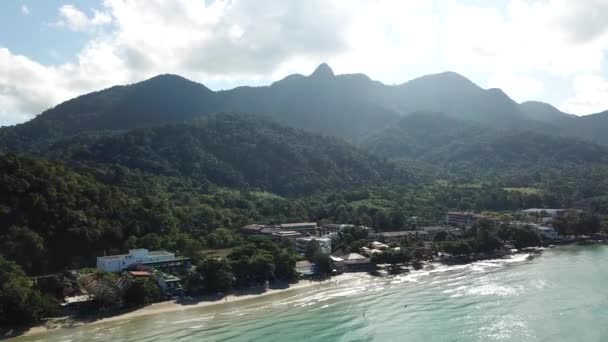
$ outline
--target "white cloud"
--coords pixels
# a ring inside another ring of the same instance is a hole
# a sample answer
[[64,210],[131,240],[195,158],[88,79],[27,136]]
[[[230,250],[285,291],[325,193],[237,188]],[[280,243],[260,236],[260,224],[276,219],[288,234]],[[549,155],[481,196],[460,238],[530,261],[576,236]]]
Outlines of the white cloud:
[[574,93],[573,96],[566,100],[560,107],[561,110],[567,112],[590,114],[608,110],[608,80],[598,75],[587,74],[575,77],[574,79],[572,87]]
[[30,13],[30,11],[28,7],[24,4],[22,4],[21,9],[22,14],[27,15],[31,14]]
[[[176,73],[216,88],[255,83],[268,83],[289,73],[311,71],[319,62],[328,61],[337,73],[361,72],[387,83],[399,83],[425,73],[454,70],[472,78],[483,86],[502,87],[517,100],[531,99],[546,92],[544,74],[567,82],[588,75],[601,76],[605,67],[604,56],[608,47],[608,0],[510,0],[504,9],[481,2],[474,6],[446,0],[425,1],[371,0],[257,0],[210,0],[104,0],[101,8],[82,11],[72,5],[60,6],[56,26],[90,34],[90,39],[72,61],[53,65],[44,65],[0,47],[0,117],[0,124],[20,121],[73,96],[117,84],[135,82],[160,73]],[[592,95],[588,90],[577,90],[574,98],[564,102],[567,109],[577,113],[587,113],[586,107],[579,104]]]
[[78,9],[73,5],[64,5],[59,8],[59,13],[60,19],[52,25],[68,28],[73,31],[86,31],[104,25],[111,23],[112,17],[107,12],[101,12],[97,10],[93,10],[93,16],[89,17],[83,12]]
[[521,102],[534,99],[545,89],[544,84],[542,81],[535,78],[523,75],[517,75],[509,73],[499,72],[498,72],[493,75],[491,79],[488,82],[488,86],[494,88],[500,88],[517,102]]

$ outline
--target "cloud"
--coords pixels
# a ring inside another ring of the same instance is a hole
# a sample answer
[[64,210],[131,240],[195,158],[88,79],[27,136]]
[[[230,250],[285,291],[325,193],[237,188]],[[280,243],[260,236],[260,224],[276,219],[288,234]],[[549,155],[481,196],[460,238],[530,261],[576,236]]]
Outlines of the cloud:
[[492,76],[488,83],[489,86],[495,88],[500,88],[516,101],[521,102],[534,99],[538,95],[545,89],[544,82],[532,77],[512,74],[499,71]]
[[60,18],[58,22],[53,23],[54,26],[65,27],[73,31],[85,31],[111,23],[112,17],[107,13],[96,10],[93,10],[93,15],[90,17],[72,5],[64,5],[59,8],[59,14]]
[[55,26],[88,34],[89,40],[75,56],[68,56],[70,61],[44,65],[0,46],[0,124],[18,122],[76,95],[120,84],[135,82],[162,73],[177,73],[217,89],[246,84],[266,84],[290,73],[311,71],[319,62],[329,62],[337,73],[363,72],[386,83],[400,83],[425,73],[455,70],[485,86],[500,87],[520,101],[544,94],[548,84],[542,74],[579,88],[563,106],[576,113],[587,113],[586,109],[601,106],[581,104],[596,96],[579,84],[588,75],[602,78],[608,41],[608,0],[509,0],[501,7],[483,2],[460,3],[447,0],[424,1],[370,0],[257,0],[210,0],[104,0],[96,9],[82,9],[66,4],[59,8]]
[[564,102],[560,107],[560,109],[566,112],[581,113],[597,113],[608,109],[608,80],[598,75],[589,74],[577,76],[572,83],[573,95]]
[[22,4],[21,9],[22,14],[27,15],[31,14],[30,13],[30,11],[28,7],[24,4]]

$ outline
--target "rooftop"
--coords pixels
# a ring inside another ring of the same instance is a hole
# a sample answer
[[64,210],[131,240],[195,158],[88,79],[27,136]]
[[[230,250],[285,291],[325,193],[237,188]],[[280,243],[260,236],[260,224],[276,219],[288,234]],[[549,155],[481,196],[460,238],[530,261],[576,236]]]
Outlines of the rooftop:
[[291,231],[281,230],[273,233],[272,234],[276,236],[300,236],[301,234],[297,232]]
[[347,264],[369,263],[369,259],[357,253],[350,253],[350,254],[343,256],[344,262]]
[[384,232],[378,233],[378,235],[386,237],[392,237],[407,236],[418,235],[423,236],[427,236],[429,233],[425,231],[419,230],[411,230],[407,231],[396,231]]
[[428,226],[426,227],[422,227],[419,229],[428,232],[433,232],[446,231],[454,228],[450,227],[438,226]]
[[311,267],[313,266],[313,263],[309,262],[311,261],[304,260],[302,261],[298,261],[295,266],[296,268]]
[[129,249],[129,254],[122,254],[105,256],[97,257],[104,260],[124,259],[129,257],[138,252],[145,252],[144,254],[148,256],[174,256],[174,253],[169,252],[165,251],[149,251],[146,249],[131,249],[130,251]]
[[290,228],[307,227],[314,226],[315,228],[317,224],[314,222],[302,222],[300,223],[289,223],[281,224],[279,225],[283,228]]

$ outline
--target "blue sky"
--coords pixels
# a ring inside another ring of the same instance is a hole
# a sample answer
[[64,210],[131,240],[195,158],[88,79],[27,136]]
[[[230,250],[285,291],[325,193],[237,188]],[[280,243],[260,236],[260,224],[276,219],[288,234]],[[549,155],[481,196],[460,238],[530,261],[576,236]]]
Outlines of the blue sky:
[[499,0],[495,1],[465,0],[400,1],[396,0],[175,0],[171,1],[157,0],[2,0],[0,4],[0,126],[24,122],[50,107],[78,95],[120,84],[136,82],[161,73],[176,73],[204,84],[213,89],[224,89],[242,85],[264,85],[295,72],[308,74],[321,62],[328,62],[336,73],[361,72],[387,84],[397,84],[425,74],[450,70],[460,73],[485,88],[500,87],[516,101],[539,100],[550,103],[564,111],[584,115],[608,109],[608,74],[606,70],[608,43],[608,0]]

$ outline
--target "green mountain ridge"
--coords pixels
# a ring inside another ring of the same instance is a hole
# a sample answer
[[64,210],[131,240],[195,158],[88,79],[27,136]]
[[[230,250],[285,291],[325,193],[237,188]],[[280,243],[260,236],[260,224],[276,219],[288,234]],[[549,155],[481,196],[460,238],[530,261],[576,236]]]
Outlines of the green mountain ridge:
[[358,144],[366,137],[395,123],[400,117],[419,112],[441,112],[451,117],[477,123],[485,127],[510,131],[533,131],[556,136],[568,136],[607,145],[608,139],[602,133],[608,126],[608,121],[602,113],[583,117],[576,117],[562,112],[547,104],[536,102],[516,103],[499,89],[483,89],[458,73],[448,72],[424,76],[399,85],[385,85],[362,74],[335,75],[328,65],[322,64],[309,76],[293,74],[268,86],[254,87],[240,87],[230,90],[214,92],[203,85],[175,75],[160,75],[135,84],[114,87],[81,96],[53,107],[24,124],[0,128],[0,150],[41,152],[54,142],[71,136],[99,131],[118,131],[169,123],[179,123],[218,112],[231,112],[261,115],[286,125],[316,133],[338,137]]

